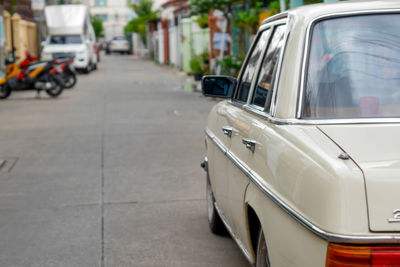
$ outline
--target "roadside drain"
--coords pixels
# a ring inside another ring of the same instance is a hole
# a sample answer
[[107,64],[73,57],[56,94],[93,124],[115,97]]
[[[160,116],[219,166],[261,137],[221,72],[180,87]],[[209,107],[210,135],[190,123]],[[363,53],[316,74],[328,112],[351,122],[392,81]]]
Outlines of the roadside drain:
[[10,172],[15,165],[18,160],[18,158],[16,157],[2,157],[4,158],[0,158],[0,172],[2,173],[6,173]]

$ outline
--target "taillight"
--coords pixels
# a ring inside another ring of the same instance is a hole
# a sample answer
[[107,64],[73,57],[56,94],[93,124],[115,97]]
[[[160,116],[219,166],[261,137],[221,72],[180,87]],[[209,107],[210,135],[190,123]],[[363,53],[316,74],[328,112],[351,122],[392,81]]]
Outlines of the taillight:
[[400,246],[349,246],[333,244],[329,244],[327,251],[326,267],[364,267],[371,266],[375,267],[400,266]]

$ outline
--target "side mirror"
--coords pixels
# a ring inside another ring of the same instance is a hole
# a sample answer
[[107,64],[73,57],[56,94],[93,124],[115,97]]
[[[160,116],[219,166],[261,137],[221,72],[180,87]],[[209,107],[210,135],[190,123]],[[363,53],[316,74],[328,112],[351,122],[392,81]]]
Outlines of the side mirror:
[[204,96],[220,98],[232,98],[234,90],[237,84],[237,79],[229,76],[215,76],[209,75],[211,76],[204,76],[202,79],[202,92]]

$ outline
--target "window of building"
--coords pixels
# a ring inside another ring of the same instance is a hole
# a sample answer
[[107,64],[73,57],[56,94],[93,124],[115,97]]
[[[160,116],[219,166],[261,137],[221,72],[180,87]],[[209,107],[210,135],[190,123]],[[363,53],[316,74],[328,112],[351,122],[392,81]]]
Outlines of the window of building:
[[95,6],[106,6],[107,4],[107,0],[95,0]]
[[107,14],[99,14],[95,15],[95,17],[103,21],[104,22],[106,22],[108,18]]

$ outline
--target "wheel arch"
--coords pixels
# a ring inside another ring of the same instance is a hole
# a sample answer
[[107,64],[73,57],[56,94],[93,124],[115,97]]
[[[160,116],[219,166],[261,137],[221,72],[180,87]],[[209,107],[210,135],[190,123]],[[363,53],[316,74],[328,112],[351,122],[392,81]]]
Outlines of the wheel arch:
[[261,225],[260,220],[256,212],[252,206],[251,204],[247,203],[247,222],[248,228],[251,247],[250,248],[254,256],[256,256],[256,255],[258,236],[260,229]]
[[[260,230],[264,231],[264,237],[267,244],[267,249],[268,249],[269,237],[267,232],[268,227],[263,221],[264,217],[262,216],[265,211],[264,201],[265,196],[262,192],[258,190],[254,184],[250,183],[246,190],[245,199],[246,206],[246,210],[248,235],[248,247],[253,256],[255,262],[256,262],[257,252],[257,246],[259,235]],[[268,257],[270,257],[270,251],[268,250],[267,251]]]

